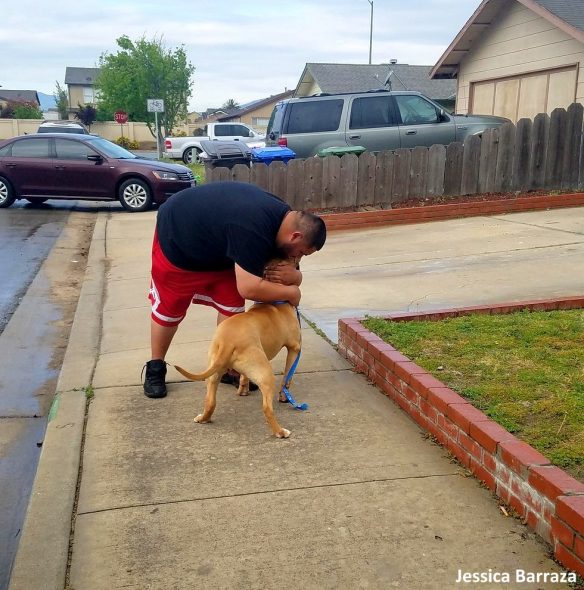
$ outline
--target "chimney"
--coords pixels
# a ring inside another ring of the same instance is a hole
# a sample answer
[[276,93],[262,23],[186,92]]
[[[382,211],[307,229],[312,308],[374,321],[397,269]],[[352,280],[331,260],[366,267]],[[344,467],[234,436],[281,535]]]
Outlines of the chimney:
[[398,62],[398,60],[394,58],[393,58],[391,59],[390,60],[390,64],[397,64]]

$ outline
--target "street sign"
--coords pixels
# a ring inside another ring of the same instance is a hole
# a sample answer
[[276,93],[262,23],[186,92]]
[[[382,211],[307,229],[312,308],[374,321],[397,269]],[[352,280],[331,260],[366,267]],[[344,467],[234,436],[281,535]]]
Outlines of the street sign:
[[160,113],[164,112],[164,100],[160,99],[147,99],[147,111],[149,112]]
[[123,124],[127,123],[129,118],[128,113],[124,112],[126,111],[119,110],[115,112],[114,116],[114,120],[119,124]]

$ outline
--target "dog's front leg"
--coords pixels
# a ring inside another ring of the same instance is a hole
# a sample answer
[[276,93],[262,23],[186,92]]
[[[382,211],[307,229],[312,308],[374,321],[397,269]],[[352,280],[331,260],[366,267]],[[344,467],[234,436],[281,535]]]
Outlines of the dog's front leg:
[[207,379],[207,391],[204,402],[204,409],[203,413],[196,416],[194,422],[201,423],[211,422],[211,418],[216,406],[216,395],[220,378],[218,372]]
[[238,389],[237,394],[240,396],[248,396],[249,394],[249,380],[244,374],[240,374],[239,388]]

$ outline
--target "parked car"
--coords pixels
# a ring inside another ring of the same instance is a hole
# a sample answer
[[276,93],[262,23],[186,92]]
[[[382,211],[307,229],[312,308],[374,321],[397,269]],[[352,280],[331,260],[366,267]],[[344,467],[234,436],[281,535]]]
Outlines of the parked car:
[[45,121],[39,125],[37,133],[66,133],[89,134],[88,130],[81,122],[67,121]]
[[216,122],[205,125],[205,136],[180,137],[169,137],[165,138],[165,155],[170,158],[181,159],[186,164],[200,162],[203,149],[201,145],[201,141],[240,141],[252,147],[265,146],[265,136],[260,134],[247,125],[241,123],[225,122]]
[[118,200],[129,212],[145,211],[155,203],[161,203],[178,191],[195,185],[194,173],[185,166],[141,158],[114,143],[97,136],[76,134],[38,134],[17,137],[0,142],[0,208],[8,207],[17,199],[25,199],[33,203],[40,203],[49,199]]
[[509,119],[484,115],[457,115],[448,113],[440,105],[418,92],[378,90],[369,92],[292,98],[275,104],[268,126],[266,144],[285,146],[293,150],[300,159],[317,155],[321,149],[335,147],[362,146],[370,151],[393,150],[400,148],[409,148],[462,141],[470,135],[480,135],[485,129],[503,125]]

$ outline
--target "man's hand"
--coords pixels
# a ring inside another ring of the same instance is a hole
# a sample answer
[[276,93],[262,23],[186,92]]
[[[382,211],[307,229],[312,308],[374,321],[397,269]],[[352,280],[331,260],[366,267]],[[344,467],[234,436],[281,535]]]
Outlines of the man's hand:
[[264,278],[271,282],[286,285],[300,285],[302,281],[302,275],[300,271],[296,269],[292,263],[286,262],[275,262],[267,265],[264,272]]

